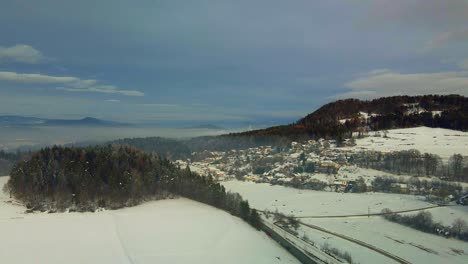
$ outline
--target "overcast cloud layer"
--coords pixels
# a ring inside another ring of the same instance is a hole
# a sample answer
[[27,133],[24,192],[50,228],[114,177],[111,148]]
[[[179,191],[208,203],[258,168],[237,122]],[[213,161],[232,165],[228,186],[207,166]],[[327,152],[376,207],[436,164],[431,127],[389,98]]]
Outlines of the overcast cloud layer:
[[249,121],[263,118],[294,119],[311,112],[321,105],[338,98],[367,98],[404,94],[468,94],[468,0],[407,0],[323,1],[303,0],[283,1],[277,0],[237,1],[209,0],[191,1],[74,1],[54,0],[32,1],[0,1],[0,23],[7,26],[0,27],[0,114],[16,114],[60,118],[91,116],[124,121],[193,120],[203,122],[223,120]]

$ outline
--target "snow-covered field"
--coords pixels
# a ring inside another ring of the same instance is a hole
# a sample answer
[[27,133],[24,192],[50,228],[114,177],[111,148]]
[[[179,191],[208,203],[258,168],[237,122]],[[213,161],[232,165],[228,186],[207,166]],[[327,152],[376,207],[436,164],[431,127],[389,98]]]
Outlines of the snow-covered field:
[[[22,206],[13,204],[7,194],[0,193],[0,263],[143,263],[299,263],[296,259],[262,232],[257,231],[239,219],[225,212],[203,204],[186,199],[178,199],[149,202],[139,206],[118,210],[93,213],[61,213],[51,214],[43,213],[25,214]],[[5,184],[9,177],[0,177],[0,187]]]
[[[410,195],[371,193],[360,194],[325,192],[297,189],[266,184],[257,184],[249,182],[230,181],[223,183],[227,190],[240,193],[244,198],[248,199],[252,207],[262,210],[267,209],[297,216],[328,216],[366,214],[368,209],[373,213],[378,213],[384,208],[389,208],[394,211],[423,208],[433,205],[423,200],[423,198]],[[358,217],[334,218],[300,218],[301,221],[321,227],[331,231],[351,237],[382,249],[413,263],[468,263],[468,243],[453,239],[448,239],[438,236],[421,232],[386,220],[378,216],[360,216]],[[301,237],[304,233],[315,243],[320,246],[326,243],[341,250],[350,252],[354,260],[360,263],[395,263],[392,259],[357,244],[305,226],[301,226],[299,232]],[[449,226],[455,218],[468,219],[468,207],[455,206],[449,207],[429,209],[428,211],[432,213],[435,221],[440,221]]]
[[[355,166],[343,166],[338,170],[337,178],[341,179],[356,180],[360,177],[364,178],[367,182],[371,182],[377,177],[385,176],[388,177],[392,177],[400,179],[409,180],[415,176],[408,175],[404,174],[399,175],[377,170],[372,169],[368,169]],[[334,177],[326,174],[314,174],[313,178],[324,181],[328,182],[333,181]],[[436,177],[428,177],[420,176],[416,178],[421,181],[425,180],[430,181],[434,180],[439,181],[440,179]],[[450,183],[456,183],[461,185],[466,190],[468,190],[468,182],[457,182],[455,181]]]
[[[380,217],[372,217],[370,218],[352,218],[330,219],[303,219],[302,221],[319,226],[328,230],[360,240],[384,250],[402,258],[412,263],[438,264],[441,263],[467,263],[468,259],[468,243],[453,239],[447,239],[443,237],[425,233],[394,223],[388,221]],[[390,259],[374,253],[368,249],[354,246],[351,248],[348,241],[302,226],[301,231],[306,233],[308,236],[319,244],[323,244],[326,242],[335,247],[350,251],[351,255],[360,263],[395,263]]]
[[[464,221],[468,221],[468,206],[450,206],[448,207],[441,207],[435,208],[428,210],[432,215],[434,223],[435,222],[439,222],[446,226],[451,226],[455,219],[460,218],[466,220]],[[412,213],[404,213],[408,215],[413,215],[417,213],[413,212],[410,212]]]
[[387,138],[383,138],[383,131],[379,131],[382,137],[374,137],[375,132],[369,132],[370,136],[356,140],[356,146],[352,149],[385,151],[383,152],[416,149],[423,153],[431,153],[439,155],[442,159],[447,159],[454,154],[468,155],[468,132],[439,128],[417,127],[415,128],[398,129],[388,130]]
[[251,206],[257,209],[262,210],[266,209],[272,211],[278,210],[280,212],[297,216],[331,216],[340,215],[367,214],[369,209],[371,213],[378,213],[385,208],[389,208],[394,211],[414,209],[428,207],[434,205],[424,201],[423,197],[408,195],[377,193],[340,193],[320,191],[304,190],[280,186],[274,186],[264,183],[259,183],[245,182],[233,180],[234,181],[222,182],[226,189],[241,194],[244,198],[248,200]]

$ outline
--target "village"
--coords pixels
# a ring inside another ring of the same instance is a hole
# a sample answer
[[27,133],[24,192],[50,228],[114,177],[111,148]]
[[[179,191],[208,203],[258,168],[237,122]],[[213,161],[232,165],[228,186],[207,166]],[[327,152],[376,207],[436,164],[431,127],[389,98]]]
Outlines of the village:
[[[270,146],[263,146],[241,150],[232,150],[225,152],[213,152],[207,151],[200,153],[194,153],[192,160],[177,160],[176,163],[182,168],[188,165],[192,171],[213,177],[217,181],[223,181],[235,179],[260,183],[268,183],[276,185],[284,185],[299,188],[345,192],[351,190],[356,183],[358,179],[348,173],[351,164],[349,158],[356,150],[337,148],[335,140],[310,140],[303,142],[292,142],[289,148],[281,150]],[[367,190],[371,189],[372,185],[369,179],[362,179],[367,186]],[[354,142],[348,139],[343,146],[351,146]]]
[[[189,166],[191,170],[200,174],[210,176],[216,181],[221,182],[236,179],[242,181],[280,185],[301,189],[340,192],[361,192],[378,191],[407,194],[424,195],[427,199],[438,200],[438,202],[452,202],[457,197],[463,196],[468,188],[467,182],[447,182],[435,177],[418,176],[401,174],[394,174],[382,171],[365,168],[356,165],[356,157],[362,153],[370,150],[362,142],[371,141],[373,146],[388,145],[394,147],[384,151],[380,149],[376,153],[392,153],[401,147],[408,148],[405,137],[414,136],[412,132],[405,134],[400,131],[381,131],[366,135],[362,139],[356,138],[347,139],[342,142],[324,139],[293,142],[286,148],[281,149],[277,147],[267,146],[237,150],[233,149],[225,152],[217,151],[205,151],[193,154],[191,159],[175,161],[182,168]],[[387,186],[386,190],[376,189],[376,182],[386,178],[390,178],[394,181],[384,182]],[[450,137],[445,136],[442,148],[436,149],[438,153],[449,155],[443,151],[449,147]],[[425,144],[417,144],[412,147],[420,148]],[[467,203],[466,198],[459,203]]]

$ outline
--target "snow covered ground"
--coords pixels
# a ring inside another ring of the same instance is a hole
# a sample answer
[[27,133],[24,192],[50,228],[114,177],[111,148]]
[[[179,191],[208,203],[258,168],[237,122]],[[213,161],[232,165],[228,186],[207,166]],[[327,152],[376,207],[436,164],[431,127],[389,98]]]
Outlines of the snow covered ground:
[[257,209],[262,210],[266,209],[274,212],[276,209],[280,212],[297,216],[329,216],[359,214],[367,214],[369,209],[371,213],[378,213],[385,208],[389,208],[394,211],[414,209],[428,207],[434,205],[424,201],[423,197],[408,195],[377,193],[340,193],[320,191],[304,190],[280,186],[274,186],[264,183],[259,183],[245,182],[233,180],[222,183],[226,189],[234,192],[238,192],[243,197],[248,200],[251,206]]
[[[468,257],[468,243],[453,239],[447,239],[443,237],[425,233],[391,222],[377,216],[378,217],[361,218],[319,219],[302,219],[302,221],[319,226],[328,230],[360,240],[384,250],[400,257],[412,263],[438,264],[441,263],[467,263]],[[389,259],[374,253],[369,249],[356,247],[350,248],[348,241],[302,226],[300,233],[305,232],[308,236],[319,244],[323,244],[326,242],[335,247],[347,250],[353,250],[349,253],[360,263],[396,263]]]
[[[363,177],[366,181],[370,183],[377,177],[385,176],[392,177],[400,179],[409,180],[415,176],[408,175],[404,174],[399,175],[377,170],[358,167],[353,165],[354,166],[343,166],[338,170],[337,178],[342,179],[356,180],[360,177]],[[325,174],[314,174],[313,178],[324,181],[328,182],[333,181],[333,174],[332,176]],[[434,180],[439,181],[440,179],[436,177],[428,177],[420,176],[416,178],[421,181],[425,180],[430,181]],[[450,183],[456,183],[461,185],[466,190],[468,190],[468,182],[458,182],[454,181]]]
[[[255,230],[239,219],[225,212],[203,204],[186,199],[178,199],[149,202],[139,206],[112,211],[106,211],[94,213],[64,213],[50,214],[44,213],[24,214],[25,208],[12,202],[8,195],[0,193],[0,263],[148,263],[299,263],[296,259],[265,234]],[[0,177],[0,187],[4,185],[9,177]]]
[[465,132],[440,128],[416,127],[417,128],[396,129],[388,130],[387,138],[383,138],[383,131],[379,131],[382,137],[374,137],[375,132],[369,132],[370,136],[356,140],[356,146],[349,148],[353,149],[384,151],[382,152],[416,149],[423,153],[431,153],[439,155],[442,159],[447,159],[454,154],[468,155],[468,132]]
[[[451,226],[454,221],[454,220],[458,218],[463,219],[468,222],[468,206],[450,206],[448,207],[443,207],[435,208],[428,210],[432,215],[434,223],[435,222],[439,222],[446,226]],[[414,212],[410,212],[412,213],[404,213],[407,215],[412,215],[417,214]]]
[[[433,205],[416,196],[395,194],[373,193],[360,194],[325,192],[306,190],[301,190],[280,186],[271,186],[267,184],[257,184],[249,182],[230,181],[223,183],[227,190],[240,193],[244,198],[248,199],[251,206],[261,210],[267,209],[297,216],[326,216],[366,214],[368,209],[373,213],[378,213],[384,208],[389,208],[394,211],[422,208]],[[300,218],[303,222],[321,227],[334,232],[354,238],[389,252],[412,263],[468,263],[468,243],[453,239],[448,239],[438,236],[421,232],[386,220],[378,216],[357,216],[342,218]],[[305,234],[313,242],[320,246],[326,243],[341,250],[350,252],[354,260],[360,263],[395,263],[392,259],[357,244],[343,239],[302,225],[299,231],[300,236]],[[427,210],[432,213],[435,221],[440,221],[449,226],[455,218],[468,219],[468,207],[455,206]]]

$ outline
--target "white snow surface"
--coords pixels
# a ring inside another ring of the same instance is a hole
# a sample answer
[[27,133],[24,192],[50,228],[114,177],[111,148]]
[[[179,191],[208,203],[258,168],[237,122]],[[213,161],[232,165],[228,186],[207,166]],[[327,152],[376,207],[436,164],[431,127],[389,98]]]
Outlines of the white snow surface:
[[417,127],[416,128],[394,129],[388,131],[387,138],[383,138],[383,131],[379,131],[382,137],[374,137],[375,132],[369,132],[370,136],[356,140],[356,146],[352,147],[348,147],[348,149],[365,150],[373,150],[386,152],[393,151],[399,151],[403,150],[416,149],[423,153],[430,153],[439,155],[442,159],[447,159],[454,154],[468,155],[468,132],[465,132],[441,128]]
[[[52,214],[42,213],[24,214],[25,208],[17,204],[1,191],[0,198],[0,263],[128,263],[296,263],[300,263],[284,249],[262,232],[257,231],[241,220],[221,210],[187,199],[178,199],[149,202],[136,207],[93,213],[56,213]],[[0,177],[1,188],[7,181],[9,177]]]
[[245,182],[235,180],[222,183],[228,191],[237,192],[244,198],[247,199],[252,207],[261,210],[277,211],[287,214],[292,214],[296,216],[330,216],[360,214],[367,214],[369,209],[371,213],[379,213],[383,208],[388,208],[393,211],[414,209],[428,207],[434,205],[424,201],[424,197],[409,195],[378,193],[342,193],[319,191],[303,190],[264,183]]
[[[369,209],[371,213],[378,213],[384,208],[389,208],[393,211],[415,209],[428,207],[434,205],[423,200],[423,198],[411,195],[376,193],[366,193],[360,194],[327,192],[307,190],[302,190],[280,186],[272,186],[268,184],[258,184],[250,182],[230,181],[222,183],[227,190],[240,193],[244,198],[248,199],[251,207],[261,210],[279,211],[286,214],[304,217],[309,216],[338,216],[364,214],[364,216],[358,216],[342,218],[300,218],[303,222],[319,226],[328,230],[354,238],[384,250],[413,263],[422,263],[426,264],[437,263],[468,263],[468,243],[451,238],[447,239],[441,236],[426,233],[388,221],[379,216],[365,216]],[[305,235],[319,247],[327,243],[331,246],[350,253],[354,260],[359,263],[396,263],[395,261],[385,256],[347,240],[300,225],[299,236]],[[455,218],[468,219],[468,207],[458,206],[428,209],[435,221],[439,221],[446,225],[450,225]]]
[[[433,208],[427,211],[431,213],[433,218],[434,223],[435,222],[439,222],[444,225],[447,226],[451,226],[453,223],[455,219],[459,218],[464,220],[468,222],[468,206],[446,206],[448,207],[443,207]],[[407,215],[414,215],[418,213],[416,212],[412,212],[408,213],[404,213]]]
[[[435,264],[444,263],[454,263],[460,264],[467,263],[468,257],[468,243],[454,239],[449,239],[431,234],[421,232],[417,230],[395,223],[390,222],[380,217],[373,217],[367,218],[362,218],[308,219],[304,219],[303,221],[352,238],[360,240],[377,247],[413,263]],[[301,231],[306,233],[311,238],[315,238],[318,244],[323,244],[326,242],[335,247],[350,251],[355,260],[361,263],[395,263],[394,261],[365,248],[356,246],[348,241],[305,227],[301,227]]]

